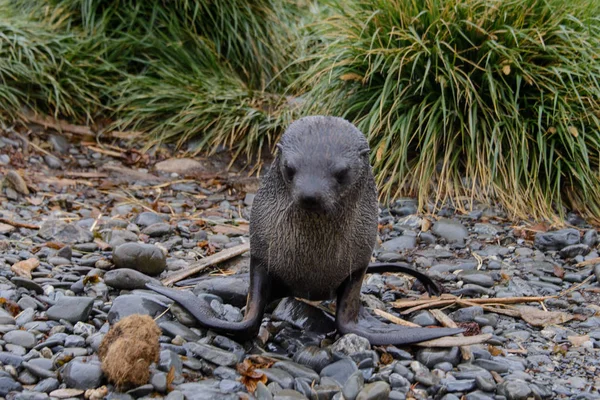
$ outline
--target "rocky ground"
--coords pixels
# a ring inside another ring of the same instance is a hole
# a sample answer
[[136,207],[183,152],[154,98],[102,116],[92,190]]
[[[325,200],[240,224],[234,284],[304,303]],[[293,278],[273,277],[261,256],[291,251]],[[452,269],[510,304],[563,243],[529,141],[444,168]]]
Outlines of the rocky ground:
[[[221,172],[226,164],[218,158],[179,161],[168,148],[153,148],[148,154],[126,148],[117,140],[98,141],[35,130],[21,133],[9,130],[0,133],[0,286],[0,396],[9,399],[81,398],[100,399],[160,398],[179,399],[404,399],[600,399],[600,264],[596,231],[574,215],[569,219],[572,227],[558,230],[543,224],[510,224],[501,213],[483,207],[466,215],[447,210],[435,218],[418,216],[412,199],[403,199],[381,210],[380,244],[374,255],[380,261],[404,262],[429,274],[444,286],[447,298],[468,300],[434,305],[409,276],[368,274],[363,287],[364,305],[387,312],[379,316],[383,322],[398,317],[422,326],[440,326],[437,309],[468,330],[466,335],[490,334],[488,341],[465,348],[456,347],[388,346],[372,347],[362,339],[351,335],[339,338],[333,330],[330,303],[319,306],[288,298],[269,308],[258,338],[242,344],[195,326],[193,318],[170,300],[144,288],[145,282],[158,282],[209,256],[248,242],[248,220],[257,180]],[[134,313],[151,315],[162,329],[160,361],[153,365],[149,383],[118,393],[104,375],[96,352],[103,336],[114,322]],[[248,257],[246,253],[174,285],[209,298],[214,309],[226,320],[237,321],[242,318],[247,280]],[[547,297],[534,302],[506,304],[472,304],[469,299],[497,298],[508,299],[526,296]],[[423,309],[412,311],[406,300],[423,299]]]

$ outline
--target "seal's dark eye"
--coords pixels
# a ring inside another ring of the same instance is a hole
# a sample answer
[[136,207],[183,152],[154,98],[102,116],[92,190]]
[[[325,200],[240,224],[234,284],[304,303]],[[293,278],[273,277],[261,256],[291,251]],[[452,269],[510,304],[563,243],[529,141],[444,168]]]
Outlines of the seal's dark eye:
[[286,180],[291,181],[293,180],[295,173],[296,172],[294,168],[287,164],[285,164],[283,170],[284,176]]
[[348,178],[349,172],[349,168],[344,168],[339,170],[334,173],[334,177],[338,183],[342,184],[346,182]]

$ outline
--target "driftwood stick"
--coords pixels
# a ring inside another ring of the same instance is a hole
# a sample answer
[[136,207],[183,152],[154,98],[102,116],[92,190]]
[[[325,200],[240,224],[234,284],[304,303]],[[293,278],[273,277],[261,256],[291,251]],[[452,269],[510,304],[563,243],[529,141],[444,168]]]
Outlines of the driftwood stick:
[[71,124],[66,121],[62,120],[57,120],[49,116],[35,115],[31,113],[21,114],[22,118],[32,123],[44,126],[46,128],[51,128],[59,132],[63,131],[74,134],[84,136],[96,136],[94,132],[90,128],[86,126],[76,125]]
[[249,243],[245,243],[219,252],[199,261],[188,268],[180,272],[162,280],[162,283],[166,286],[170,285],[184,279],[205,269],[211,266],[228,260],[244,253],[249,250],[250,246]]
[[471,303],[480,305],[493,304],[517,304],[531,302],[538,302],[557,297],[558,296],[537,296],[533,297],[517,297],[495,298],[485,298],[465,299],[457,297],[446,299],[442,299],[436,298],[421,300],[401,301],[397,301],[391,304],[395,308],[401,308],[415,306],[402,312],[402,314],[406,314],[425,308],[429,308],[439,306],[444,306],[452,304],[456,302],[465,300]]
[[575,266],[578,267],[582,267],[595,264],[600,264],[600,257],[596,257],[576,264]]
[[376,314],[386,319],[395,324],[403,326],[412,327],[420,327],[420,325],[413,323],[397,317],[385,311],[378,309],[373,309],[372,311]]
[[[443,312],[438,309],[433,309],[429,311],[444,327],[453,328],[458,328],[458,325]],[[472,360],[473,356],[472,352],[469,346],[460,346],[461,355],[464,360]],[[458,334],[458,337],[463,337],[463,334]]]
[[[428,341],[420,342],[415,344],[416,346],[425,347],[444,347],[467,346],[486,342],[488,340],[494,336],[491,334],[483,334],[479,335],[458,337],[445,337]],[[435,327],[430,329],[436,329]]]
[[0,223],[2,223],[14,226],[14,227],[32,229],[40,229],[40,227],[36,225],[20,222],[4,218],[0,218]]

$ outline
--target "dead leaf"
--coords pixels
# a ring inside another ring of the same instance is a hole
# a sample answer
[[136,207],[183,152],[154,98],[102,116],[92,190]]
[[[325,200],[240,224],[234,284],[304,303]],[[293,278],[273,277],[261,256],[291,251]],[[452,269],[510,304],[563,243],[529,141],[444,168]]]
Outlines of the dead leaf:
[[529,306],[516,306],[521,313],[521,318],[526,322],[534,326],[546,326],[552,324],[561,324],[569,321],[573,319],[573,316],[567,313],[563,312],[545,311]]
[[217,225],[211,228],[214,233],[220,234],[231,235],[243,235],[247,233],[248,233],[248,225],[241,225],[237,226],[229,225]]
[[422,232],[426,232],[431,228],[432,224],[432,223],[429,219],[425,218],[423,218],[421,224],[421,230]]
[[555,265],[553,269],[554,269],[554,275],[557,277],[562,279],[563,278],[565,274],[565,270],[561,266]]
[[570,126],[566,129],[568,129],[569,133],[573,135],[574,137],[578,137],[578,132],[577,128],[573,126]]
[[589,335],[582,335],[578,336],[568,336],[567,338],[571,343],[574,347],[580,347],[586,342],[590,340],[590,339]]
[[0,234],[4,234],[12,232],[16,228],[13,226],[8,224],[0,223]]
[[257,367],[260,367],[260,364],[256,365],[247,357],[241,364],[237,364],[236,369],[238,373],[242,376],[240,380],[246,387],[249,392],[253,394],[256,389],[258,382],[267,383],[267,379],[266,375],[259,371],[256,371]]
[[511,71],[510,65],[507,64],[503,66],[502,71],[505,75],[509,75]]
[[360,75],[356,73],[348,73],[341,75],[340,78],[343,81],[356,81],[361,82],[363,79],[364,78]]
[[386,352],[387,353],[383,353],[380,358],[380,361],[383,365],[387,365],[392,363],[393,362],[393,358],[392,355]]
[[385,149],[386,145],[385,142],[382,142],[378,149],[376,153],[376,161],[378,162],[382,159]]
[[2,305],[11,315],[16,316],[21,312],[21,309],[19,305],[15,302],[11,300],[7,299],[3,297],[0,297],[0,305]]
[[44,199],[42,198],[44,197],[26,197],[26,199],[31,205],[38,206],[42,204]]
[[175,367],[173,366],[172,365],[167,375],[166,382],[167,380],[167,386],[168,390],[172,390],[172,384],[175,378]]
[[40,265],[40,261],[36,258],[32,258],[22,261],[16,263],[11,266],[11,271],[12,271],[19,276],[29,279],[32,279],[31,271],[35,269]]
[[488,353],[489,351],[492,356],[499,356],[503,354],[503,350],[499,348],[492,345],[488,345],[487,350],[488,348]]

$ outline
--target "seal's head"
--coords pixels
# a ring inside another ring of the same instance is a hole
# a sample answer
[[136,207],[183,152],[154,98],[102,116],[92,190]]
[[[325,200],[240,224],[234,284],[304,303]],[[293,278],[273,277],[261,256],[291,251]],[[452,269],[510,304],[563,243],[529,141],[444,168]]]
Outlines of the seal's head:
[[278,171],[286,187],[289,191],[291,201],[301,209],[308,212],[325,213],[332,213],[342,201],[360,189],[363,174],[370,173],[370,168],[368,156],[369,148],[366,138],[354,125],[342,118],[326,116],[311,116],[296,120],[288,128],[277,145],[279,153],[276,159]]

